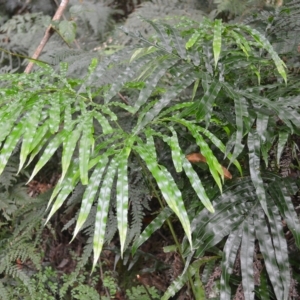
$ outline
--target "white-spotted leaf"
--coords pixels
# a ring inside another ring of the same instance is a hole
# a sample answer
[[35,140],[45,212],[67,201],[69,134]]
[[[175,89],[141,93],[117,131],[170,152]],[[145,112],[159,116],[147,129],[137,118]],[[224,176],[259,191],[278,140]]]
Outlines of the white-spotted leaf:
[[92,148],[94,143],[93,132],[92,133],[93,127],[93,120],[94,119],[90,118],[84,123],[83,127],[82,134],[80,141],[79,154],[79,163],[80,175],[81,181],[83,185],[87,185],[89,180],[88,179],[88,165]]
[[215,69],[217,66],[218,62],[221,51],[222,43],[222,30],[223,28],[221,19],[216,19],[214,22],[213,41],[213,49],[214,55]]
[[145,162],[147,167],[155,179],[159,187],[164,198],[168,205],[175,213],[179,219],[181,223],[187,237],[192,246],[190,223],[184,204],[181,193],[176,184],[173,178],[166,168],[157,164],[155,157],[151,154],[156,150],[149,146],[149,144],[145,145],[138,144],[140,145],[134,147],[134,148]]
[[67,172],[72,159],[73,159],[73,154],[75,150],[78,141],[82,132],[82,128],[79,124],[77,127],[73,129],[66,139],[63,144],[63,149],[61,162],[62,166],[62,171],[61,179],[62,181]]
[[99,193],[96,216],[95,219],[95,227],[93,243],[94,258],[93,261],[93,271],[98,260],[103,247],[106,226],[108,214],[109,205],[111,196],[112,187],[116,171],[117,163],[114,157],[110,163],[104,178],[103,177],[103,182]]
[[101,180],[102,177],[106,167],[108,161],[107,157],[104,156],[101,161],[97,164],[90,178],[90,180],[82,198],[81,206],[75,229],[74,228],[73,238],[73,240],[82,227],[86,220],[89,214],[97,192],[100,186]]
[[25,130],[25,121],[23,118],[12,130],[5,141],[0,152],[0,174],[2,173],[12,153],[12,152],[15,148]]
[[63,130],[57,134],[49,143],[43,153],[36,165],[28,181],[28,182],[32,180],[33,178],[49,160],[54,154],[57,150],[60,145],[62,144],[69,134],[70,133],[65,130]]
[[117,181],[116,187],[117,187],[116,199],[117,221],[120,239],[121,253],[121,257],[123,257],[125,242],[127,233],[128,221],[128,208],[129,210],[128,201],[128,185],[127,162],[131,149],[130,147],[125,147],[122,151],[117,157],[118,158]]
[[38,128],[38,124],[41,116],[41,111],[43,107],[43,102],[41,101],[35,104],[30,112],[25,116],[26,120],[25,132],[24,132],[21,150],[20,154],[20,158],[19,171],[21,170],[26,160],[28,155],[30,152],[31,144],[32,144],[35,133]]
[[193,168],[190,162],[184,157],[182,158],[183,162],[183,167],[186,174],[189,179],[190,182],[197,195],[205,207],[212,213],[214,213],[214,209],[206,193],[204,188],[198,175]]

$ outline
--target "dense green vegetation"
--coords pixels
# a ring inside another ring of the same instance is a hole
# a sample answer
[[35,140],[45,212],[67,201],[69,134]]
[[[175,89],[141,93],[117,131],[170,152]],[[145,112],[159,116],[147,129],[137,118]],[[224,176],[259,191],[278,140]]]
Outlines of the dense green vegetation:
[[299,217],[299,135],[300,129],[299,94],[299,28],[300,1],[239,1],[239,6],[233,1],[127,1],[70,1],[62,21],[52,21],[51,36],[44,51],[34,62],[33,71],[25,68],[51,21],[52,5],[44,14],[36,12],[35,1],[24,2],[23,7],[9,8],[0,18],[0,44],[2,55],[0,59],[0,190],[1,227],[0,234],[0,297],[7,299],[298,299],[300,230]]

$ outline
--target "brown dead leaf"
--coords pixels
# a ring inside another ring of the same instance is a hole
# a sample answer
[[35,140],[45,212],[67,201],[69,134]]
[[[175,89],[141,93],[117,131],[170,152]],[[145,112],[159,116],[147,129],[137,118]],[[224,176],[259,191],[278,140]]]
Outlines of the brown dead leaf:
[[[206,158],[200,153],[192,153],[187,155],[186,154],[186,158],[190,161],[189,162],[193,163],[197,163],[202,162],[206,163]],[[232,175],[228,170],[228,169],[223,166],[222,165],[223,174],[224,172],[224,177],[227,179],[232,179]]]

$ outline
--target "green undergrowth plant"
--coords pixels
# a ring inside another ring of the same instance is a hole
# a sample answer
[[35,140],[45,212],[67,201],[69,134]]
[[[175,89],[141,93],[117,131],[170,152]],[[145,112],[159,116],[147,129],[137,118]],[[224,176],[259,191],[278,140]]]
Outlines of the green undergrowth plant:
[[[67,76],[68,64],[61,63],[59,72],[44,64],[38,62],[39,69],[31,74],[1,74],[0,133],[0,173],[4,170],[14,149],[19,146],[19,171],[30,165],[34,168],[28,181],[33,179],[55,153],[60,152],[61,176],[49,200],[47,222],[63,204],[72,205],[72,192],[81,186],[80,209],[68,225],[74,224],[74,239],[80,230],[90,233],[89,250],[93,249],[93,269],[97,265],[104,243],[110,241],[118,229],[121,257],[126,249],[132,250],[132,255],[166,220],[172,226],[168,219],[174,213],[183,228],[188,243],[181,246],[173,233],[177,248],[186,264],[182,282],[190,281],[195,298],[204,296],[198,269],[210,259],[202,259],[198,251],[199,243],[194,220],[191,228],[191,217],[199,219],[188,212],[192,209],[211,218],[218,216],[218,206],[210,201],[222,192],[224,181],[224,165],[235,165],[231,170],[234,179],[242,175],[241,165],[236,159],[241,159],[249,176],[253,199],[258,217],[254,217],[251,210],[249,222],[266,218],[267,222],[279,222],[278,202],[271,208],[266,183],[263,177],[261,159],[267,164],[269,149],[277,146],[276,161],[280,161],[282,150],[290,135],[300,129],[300,116],[297,110],[299,101],[297,96],[290,93],[288,97],[277,97],[275,91],[287,87],[287,77],[285,65],[266,38],[261,33],[246,25],[223,24],[220,19],[213,21],[205,19],[200,23],[179,17],[175,25],[145,19],[154,29],[157,34],[148,39],[139,34],[123,30],[138,42],[135,46],[127,47],[100,61],[93,59],[85,75],[79,78]],[[147,207],[145,188],[153,192],[160,202],[161,210],[158,217],[142,232],[143,207]],[[205,159],[206,172],[200,171],[185,157],[195,148]],[[185,178],[190,190],[196,195],[193,202],[188,200],[180,186],[178,178]],[[227,233],[238,244],[237,224],[230,224]],[[229,299],[228,284],[228,275],[221,284],[223,299]],[[211,223],[209,236],[217,236],[221,223]],[[282,284],[284,290],[276,295],[287,299],[288,278]],[[168,299],[182,285],[177,285],[166,292],[162,299]],[[271,265],[286,262],[285,258],[280,260],[274,251]],[[236,196],[243,202],[242,187]],[[225,251],[223,260],[225,265],[229,254]],[[231,222],[231,216],[225,213],[224,218]],[[146,182],[140,189],[136,182]],[[251,292],[245,299],[253,299]],[[275,242],[265,247],[275,247]],[[231,201],[228,207],[235,207]],[[268,275],[273,273],[267,268]],[[213,193],[209,189],[213,186]]]
[[[28,284],[21,281],[17,281],[7,289],[8,293],[8,297],[3,299],[21,299],[54,300],[59,298],[61,299],[65,299],[66,295],[62,296],[60,292],[62,285],[67,282],[72,274],[65,274],[60,277],[59,272],[50,267],[45,267],[31,276],[29,281],[33,291],[28,290]],[[99,277],[95,273],[91,278],[87,272],[82,273],[77,277],[77,281],[70,288],[67,292],[68,299],[76,299],[81,300],[85,299],[98,300],[102,299],[96,289],[99,279]]]
[[150,300],[161,299],[159,294],[155,288],[153,287],[146,287],[142,285],[137,285],[139,286],[133,287],[130,289],[126,290],[126,295],[128,300]]
[[[28,195],[27,189],[24,185],[24,175],[17,175],[19,161],[14,154],[9,161],[0,177],[0,194],[1,216],[1,231],[0,254],[0,271],[1,277],[0,281],[1,291],[1,299],[9,299],[9,292],[6,290],[20,282],[27,288],[28,293],[32,296],[34,289],[30,277],[35,270],[39,270],[42,259],[42,253],[38,250],[41,240],[41,236],[44,229],[44,219],[46,215],[45,209],[49,198],[49,194],[41,195],[34,199]],[[50,223],[46,227],[51,228]]]

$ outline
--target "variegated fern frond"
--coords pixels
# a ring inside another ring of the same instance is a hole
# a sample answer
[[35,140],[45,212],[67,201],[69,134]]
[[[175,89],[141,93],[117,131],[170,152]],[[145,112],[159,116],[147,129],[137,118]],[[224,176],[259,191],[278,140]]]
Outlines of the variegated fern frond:
[[[220,299],[231,299],[230,277],[232,274],[237,255],[239,254],[240,262],[242,283],[245,299],[254,299],[255,281],[253,261],[255,255],[255,241],[258,241],[260,251],[263,257],[266,270],[275,293],[276,299],[289,299],[290,276],[288,250],[282,224],[283,219],[294,235],[296,245],[300,247],[300,224],[290,197],[298,192],[298,187],[291,178],[283,179],[274,174],[266,173],[263,177],[266,193],[266,200],[268,215],[267,217],[261,202],[257,195],[256,188],[250,178],[239,180],[221,195],[214,200],[215,214],[211,215],[203,209],[191,223],[193,234],[194,256],[200,260],[205,251],[209,251],[222,240],[227,237],[223,253],[221,266],[222,270]],[[173,295],[177,290],[175,281],[169,288],[163,299],[168,299],[166,295]],[[184,247],[186,256],[190,256],[190,250],[186,241]],[[194,268],[191,264],[188,268]],[[182,278],[178,278],[179,283]]]

